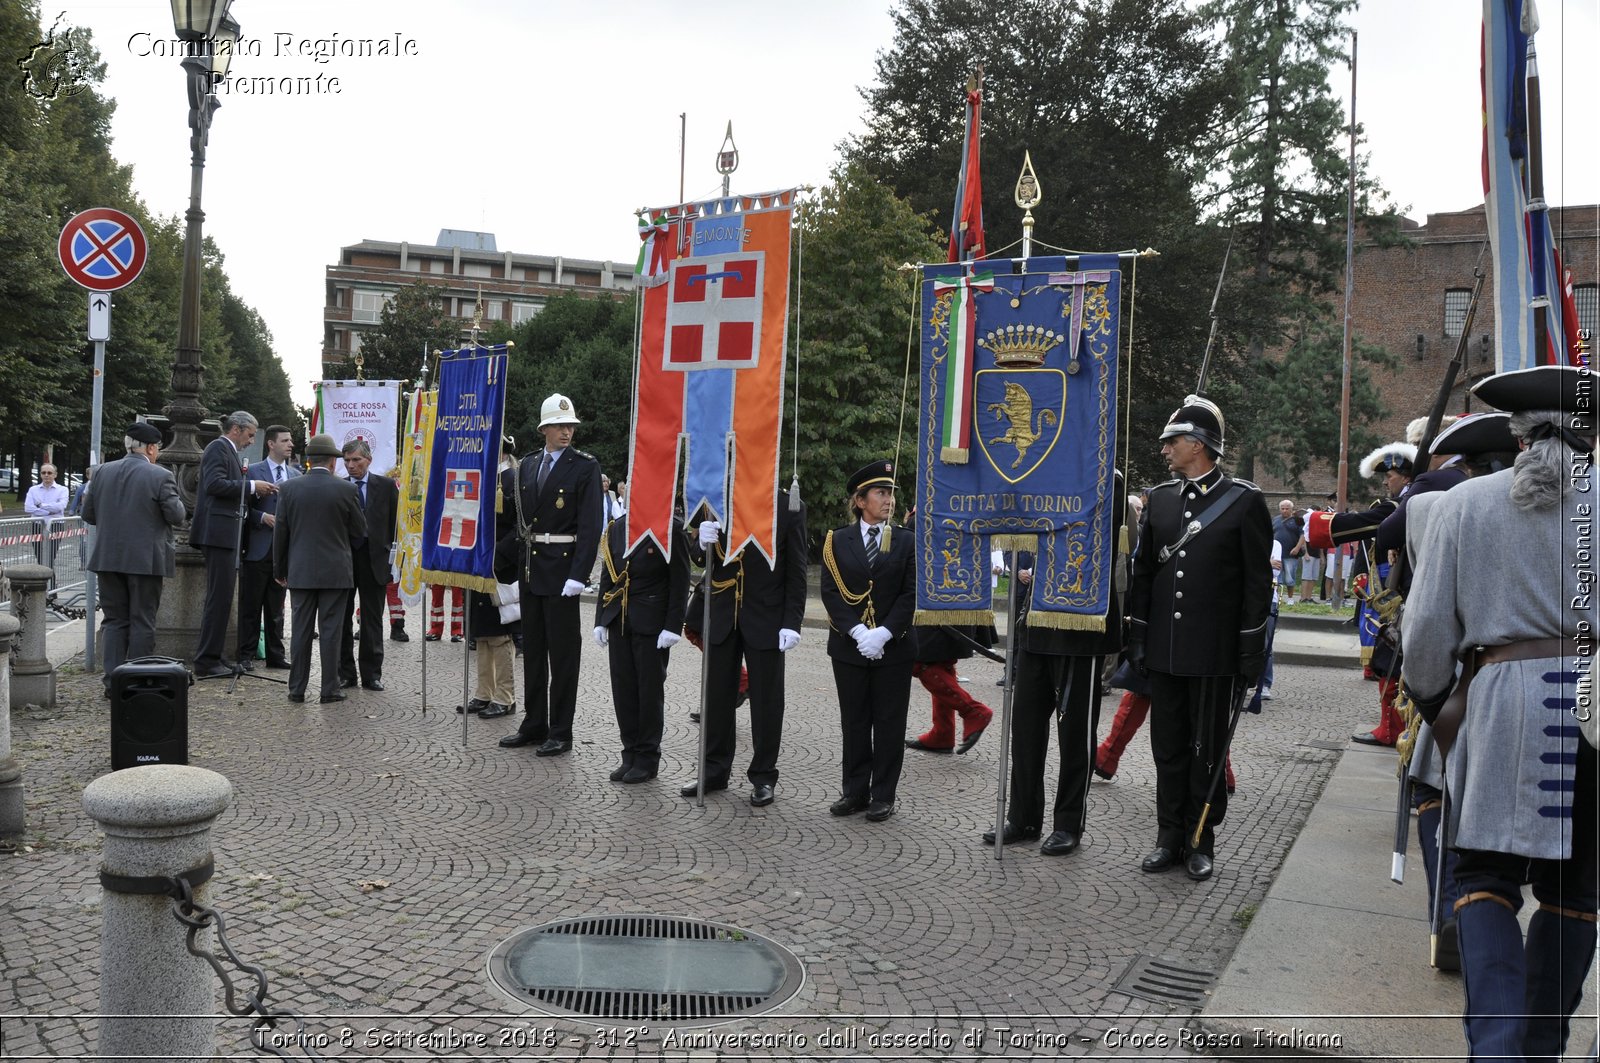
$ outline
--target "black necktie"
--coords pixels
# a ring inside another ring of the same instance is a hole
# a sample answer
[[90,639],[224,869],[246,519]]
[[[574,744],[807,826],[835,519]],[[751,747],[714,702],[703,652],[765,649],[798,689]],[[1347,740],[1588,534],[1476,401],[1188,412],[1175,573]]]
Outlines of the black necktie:
[[539,470],[536,482],[536,492],[542,495],[542,491],[555,457],[552,453],[546,452],[542,463]]
[[283,466],[279,465],[274,467],[274,478],[276,483],[281,483],[283,479]]
[[367,504],[367,499],[365,487],[365,478],[355,481],[358,491],[358,497],[361,509],[364,511]]
[[874,525],[867,529],[868,538],[865,545],[869,568],[874,570],[879,556],[879,540],[880,526]]

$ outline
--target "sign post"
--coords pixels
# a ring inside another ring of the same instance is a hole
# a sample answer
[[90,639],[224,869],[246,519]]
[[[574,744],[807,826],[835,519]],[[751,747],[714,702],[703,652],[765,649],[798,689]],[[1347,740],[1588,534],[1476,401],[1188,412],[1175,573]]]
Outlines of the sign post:
[[[58,241],[58,255],[67,277],[89,291],[87,336],[95,348],[92,390],[90,468],[101,462],[105,344],[110,334],[111,293],[135,281],[145,265],[148,245],[141,227],[129,214],[110,208],[93,208],[75,215],[63,228]],[[86,617],[85,667],[91,671],[95,665],[95,615],[97,604],[97,585],[92,571],[86,577]]]

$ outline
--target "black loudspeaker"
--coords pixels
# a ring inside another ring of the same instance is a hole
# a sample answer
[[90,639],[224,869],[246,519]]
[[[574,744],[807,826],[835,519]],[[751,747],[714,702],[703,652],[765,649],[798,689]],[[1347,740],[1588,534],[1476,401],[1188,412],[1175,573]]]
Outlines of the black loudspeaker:
[[116,770],[151,764],[187,764],[187,700],[190,676],[183,662],[164,658],[144,658],[120,665],[111,676],[111,769]]

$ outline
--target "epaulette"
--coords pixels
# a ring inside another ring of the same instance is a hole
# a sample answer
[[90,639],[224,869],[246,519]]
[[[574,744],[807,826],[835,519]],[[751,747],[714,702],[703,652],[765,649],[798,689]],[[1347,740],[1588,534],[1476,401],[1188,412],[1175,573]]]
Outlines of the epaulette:
[[1183,481],[1179,478],[1175,478],[1155,485],[1150,488],[1151,493],[1166,487],[1177,487]]
[[1230,477],[1233,482],[1242,486],[1249,490],[1254,490],[1259,492],[1261,490],[1258,485],[1251,481],[1238,477]]
[[574,457],[586,459],[592,461],[598,460],[591,454],[575,447],[568,447]]

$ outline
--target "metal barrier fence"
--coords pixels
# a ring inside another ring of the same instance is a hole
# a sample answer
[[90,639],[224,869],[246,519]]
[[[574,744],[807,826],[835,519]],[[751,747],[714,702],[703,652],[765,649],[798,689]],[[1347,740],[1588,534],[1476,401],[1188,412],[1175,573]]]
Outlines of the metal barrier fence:
[[[23,564],[41,564],[51,568],[54,574],[50,587],[51,607],[60,611],[76,612],[85,609],[85,582],[92,530],[78,515],[45,521],[30,517],[0,518],[0,577],[8,566]],[[9,609],[10,603],[9,581],[0,578],[0,603]]]

